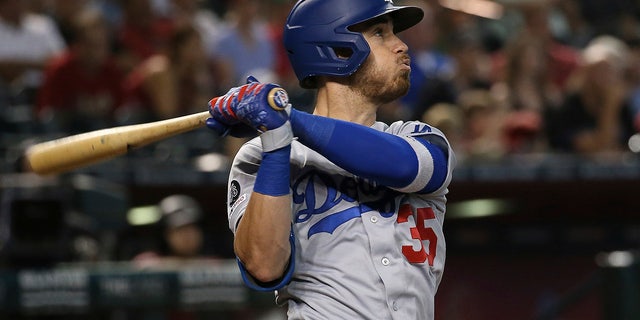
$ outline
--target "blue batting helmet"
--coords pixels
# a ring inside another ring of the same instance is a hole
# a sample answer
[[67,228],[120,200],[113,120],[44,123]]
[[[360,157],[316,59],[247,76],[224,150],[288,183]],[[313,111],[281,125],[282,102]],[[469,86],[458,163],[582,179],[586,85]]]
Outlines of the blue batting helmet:
[[[349,27],[387,14],[391,16],[394,26],[394,32],[400,32],[418,23],[423,17],[424,13],[421,8],[409,6],[395,6],[392,0],[299,0],[292,9],[287,19],[284,31],[284,45],[288,53],[289,59],[302,87],[307,88],[316,88],[314,77],[320,75],[348,76],[354,73],[369,55],[370,49],[362,34],[350,31]],[[338,56],[335,49],[346,50],[352,54],[348,57]]]

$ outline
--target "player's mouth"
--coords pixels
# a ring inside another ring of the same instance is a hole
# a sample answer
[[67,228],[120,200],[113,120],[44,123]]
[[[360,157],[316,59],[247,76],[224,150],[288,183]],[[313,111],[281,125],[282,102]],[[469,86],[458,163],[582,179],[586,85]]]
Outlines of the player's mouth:
[[409,57],[407,56],[405,56],[401,58],[399,62],[400,62],[400,65],[403,70],[411,70],[410,63],[411,61]]

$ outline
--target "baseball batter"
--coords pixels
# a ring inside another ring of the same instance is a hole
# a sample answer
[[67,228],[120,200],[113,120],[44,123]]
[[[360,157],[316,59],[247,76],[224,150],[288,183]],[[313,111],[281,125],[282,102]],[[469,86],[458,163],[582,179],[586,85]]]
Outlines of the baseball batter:
[[438,129],[417,121],[399,121],[389,125],[375,120],[378,108],[406,94],[409,84],[410,63],[407,46],[395,35],[420,21],[424,15],[420,8],[395,6],[391,0],[301,0],[292,8],[284,32],[284,43],[301,86],[317,90],[314,112],[310,114],[291,108],[285,91],[276,84],[262,84],[250,76],[247,84],[230,90],[226,95],[211,100],[208,127],[224,135],[260,134],[240,148],[233,162],[228,185],[228,223],[235,236],[234,247],[243,277],[248,286],[258,290],[275,291],[278,304],[288,304],[288,319],[434,319],[434,294],[442,277],[445,259],[445,241],[442,230],[445,212],[447,189],[455,163],[455,157],[446,139]]

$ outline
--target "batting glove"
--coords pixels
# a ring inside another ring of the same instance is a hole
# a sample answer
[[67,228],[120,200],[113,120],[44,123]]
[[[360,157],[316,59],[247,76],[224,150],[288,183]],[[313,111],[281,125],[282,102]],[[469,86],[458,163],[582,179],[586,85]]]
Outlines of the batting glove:
[[246,85],[232,88],[224,95],[212,98],[208,103],[208,107],[211,117],[206,120],[207,127],[213,130],[223,137],[229,135],[235,137],[242,138],[251,137],[257,135],[258,133],[255,129],[238,119],[234,111],[238,102],[238,95],[241,90],[245,90]]
[[289,117],[290,105],[286,91],[277,84],[263,84],[253,77],[249,76],[245,85],[233,88],[223,96],[214,98],[209,103],[209,111],[212,117],[207,122],[207,126],[222,135],[230,134],[237,137],[239,133],[246,133],[247,126],[260,133],[264,151],[270,151],[278,149],[290,144],[293,137]]
[[222,137],[229,136],[240,138],[244,138],[253,137],[257,135],[256,130],[249,126],[243,123],[239,123],[234,125],[227,125],[213,118],[208,118],[206,121],[206,126],[211,129],[217,133]]

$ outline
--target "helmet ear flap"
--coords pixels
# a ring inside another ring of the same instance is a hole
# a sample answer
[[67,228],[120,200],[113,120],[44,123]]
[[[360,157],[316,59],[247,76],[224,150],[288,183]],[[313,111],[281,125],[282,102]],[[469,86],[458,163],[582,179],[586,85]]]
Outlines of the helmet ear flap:
[[[333,50],[334,59],[342,59],[345,61],[349,60],[354,54],[354,50],[350,47],[331,47],[327,49]],[[317,76],[308,76],[301,80],[300,83],[301,87],[306,88],[317,88],[319,85]]]
[[[310,41],[304,40],[306,36],[318,31],[312,30],[305,30],[299,34],[300,29],[289,32],[289,38],[285,38],[285,45],[293,68],[299,80],[301,87],[309,89],[317,88],[317,76],[347,76],[353,74],[366,59],[370,52],[369,45],[361,34],[348,31],[336,32],[332,40],[320,41]],[[287,44],[291,37],[301,39],[300,41],[291,41]],[[313,29],[312,26],[306,29]]]

